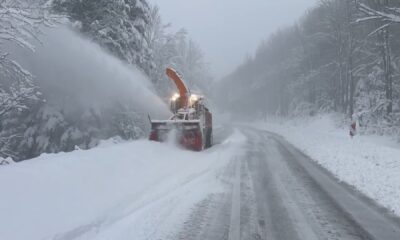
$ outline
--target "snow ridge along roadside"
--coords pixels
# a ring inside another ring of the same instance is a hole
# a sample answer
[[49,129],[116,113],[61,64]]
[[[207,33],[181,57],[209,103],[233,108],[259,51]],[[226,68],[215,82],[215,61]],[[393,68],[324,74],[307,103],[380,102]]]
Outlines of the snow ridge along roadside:
[[291,120],[278,123],[273,121],[265,123],[258,123],[256,127],[272,132],[274,132],[282,136],[310,157],[340,180],[354,187],[367,196],[396,215],[400,217],[400,174],[400,146],[396,144],[388,138],[376,136],[357,136],[351,140],[347,128],[336,128],[332,115],[318,116],[311,119]]
[[170,145],[151,142],[144,140],[119,144],[107,144],[88,151],[80,150],[70,153],[46,154],[35,159],[0,168],[0,187],[2,194],[0,201],[0,239],[18,240],[67,239],[172,239],[175,235],[195,204],[205,199],[208,195],[222,190],[217,177],[222,168],[239,153],[246,139],[239,131],[235,131],[232,135],[208,151],[198,153],[184,150]]

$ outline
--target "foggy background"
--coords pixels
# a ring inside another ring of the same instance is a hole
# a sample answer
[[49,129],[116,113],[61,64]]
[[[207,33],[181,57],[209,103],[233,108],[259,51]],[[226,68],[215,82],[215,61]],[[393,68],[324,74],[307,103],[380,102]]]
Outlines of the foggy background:
[[229,73],[242,62],[244,58],[254,53],[261,41],[280,28],[287,27],[295,23],[307,10],[316,4],[319,0],[252,0],[248,1],[232,0],[167,0],[150,0],[150,3],[157,4],[164,22],[172,24],[172,29],[185,28],[191,36],[202,48],[207,58],[212,73],[217,80]]

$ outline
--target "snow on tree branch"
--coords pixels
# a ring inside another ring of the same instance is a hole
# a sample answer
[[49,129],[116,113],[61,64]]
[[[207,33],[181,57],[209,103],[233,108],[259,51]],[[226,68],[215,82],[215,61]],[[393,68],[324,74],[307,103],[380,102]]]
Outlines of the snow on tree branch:
[[28,109],[30,104],[40,99],[40,93],[33,80],[33,76],[16,62],[9,58],[9,54],[4,49],[4,43],[8,42],[29,50],[34,51],[33,41],[40,42],[39,37],[43,26],[49,27],[54,25],[60,17],[52,14],[45,5],[21,0],[0,0],[0,95],[0,157],[5,156],[14,156],[10,147],[18,136],[7,131],[5,125],[12,113],[18,113]]
[[356,22],[362,22],[372,20],[378,20],[384,22],[396,23],[400,23],[400,8],[392,8],[386,7],[382,10],[376,10],[362,3],[358,3],[358,9],[366,15],[366,16],[357,20]]
[[42,5],[29,3],[19,0],[0,0],[0,80],[0,120],[5,115],[11,111],[16,110],[20,111],[27,108],[25,102],[31,100],[38,100],[39,93],[33,82],[33,77],[29,72],[25,70],[16,62],[8,58],[8,54],[1,47],[6,42],[10,42],[15,44],[20,47],[34,51],[34,45],[30,42],[35,41],[39,41],[39,36],[41,33],[40,27],[44,26],[53,26],[57,21],[58,17],[51,14],[46,7]]
[[51,14],[46,7],[31,3],[29,4],[19,0],[2,0],[0,3],[0,26],[2,26],[0,30],[0,43],[7,41],[13,42],[22,47],[34,50],[34,46],[30,42],[30,40],[35,40],[39,41],[38,35],[40,34],[40,26],[53,26],[57,19],[57,16]]

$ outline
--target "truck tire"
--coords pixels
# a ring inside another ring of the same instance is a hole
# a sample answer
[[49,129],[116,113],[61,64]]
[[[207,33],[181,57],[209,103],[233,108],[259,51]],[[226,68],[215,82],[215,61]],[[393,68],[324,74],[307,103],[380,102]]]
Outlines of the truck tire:
[[207,131],[206,138],[206,148],[211,148],[213,143],[212,129],[208,129]]
[[212,129],[211,128],[210,133],[210,139],[209,144],[211,148],[214,144],[213,133]]

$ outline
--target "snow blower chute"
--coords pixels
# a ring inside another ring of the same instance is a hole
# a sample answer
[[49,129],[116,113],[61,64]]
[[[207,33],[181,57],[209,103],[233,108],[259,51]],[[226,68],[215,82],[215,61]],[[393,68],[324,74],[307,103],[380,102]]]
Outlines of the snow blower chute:
[[183,80],[175,70],[171,68],[167,68],[166,73],[169,78],[174,82],[179,92],[179,93],[174,94],[170,100],[170,108],[173,115],[167,120],[151,120],[151,131],[149,140],[163,142],[167,140],[172,130],[176,130],[175,140],[185,148],[196,151],[201,151],[212,146],[213,137],[212,126],[212,115],[209,110],[204,104],[204,97],[198,95],[192,94]]

